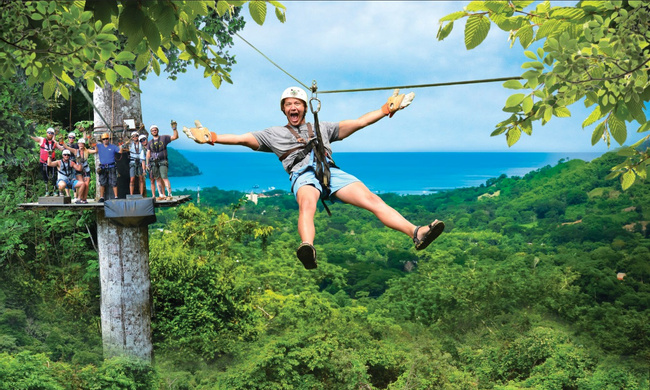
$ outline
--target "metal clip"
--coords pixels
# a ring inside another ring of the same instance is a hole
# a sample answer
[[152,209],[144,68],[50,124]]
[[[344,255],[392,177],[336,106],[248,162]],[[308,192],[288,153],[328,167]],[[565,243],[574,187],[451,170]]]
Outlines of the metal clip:
[[[317,97],[317,81],[313,80],[311,89],[312,95],[312,97],[309,102],[310,109],[313,115],[319,112],[321,107],[321,103],[319,99]],[[314,110],[312,103],[313,100],[317,101],[318,103],[316,110]]]

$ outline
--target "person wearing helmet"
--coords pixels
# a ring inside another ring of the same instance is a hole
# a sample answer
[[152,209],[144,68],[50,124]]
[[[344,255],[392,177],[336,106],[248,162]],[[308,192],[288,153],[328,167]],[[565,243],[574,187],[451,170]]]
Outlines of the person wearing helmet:
[[[146,169],[148,169],[158,183],[159,189],[163,187],[163,194],[155,200],[171,200],[172,196],[171,185],[168,176],[168,162],[167,145],[178,138],[177,123],[172,120],[171,124],[173,132],[173,136],[165,135],[159,135],[159,128],[155,125],[150,126],[150,131],[152,138],[148,143],[146,158]],[[167,191],[167,197],[163,196],[165,187]]]
[[77,204],[84,204],[88,201],[82,196],[85,192],[86,183],[82,181],[77,180],[75,176],[75,170],[82,170],[83,167],[79,164],[71,160],[72,153],[66,148],[62,153],[62,160],[58,160],[52,161],[51,155],[47,157],[47,165],[50,167],[56,168],[58,172],[57,184],[60,196],[65,189],[66,193],[70,189],[75,189],[81,198],[74,201]]
[[[47,166],[47,160],[48,156],[54,159],[56,149],[62,150],[62,149],[55,139],[55,129],[51,127],[46,130],[46,137],[32,136],[30,137],[39,144],[40,148],[39,163],[41,166],[41,171],[43,180],[46,186],[46,191],[45,196],[55,195],[56,181],[55,168]],[[52,191],[50,192],[49,187],[50,183],[52,186]]]
[[[190,139],[198,143],[203,143],[245,146],[257,151],[274,152],[282,162],[285,171],[290,175],[291,189],[295,196],[299,207],[298,232],[302,242],[295,253],[306,269],[317,268],[316,251],[313,245],[315,236],[314,216],[319,199],[327,197],[331,200],[350,204],[370,211],[375,214],[384,225],[411,237],[417,250],[424,249],[443,232],[445,226],[442,221],[435,220],[428,225],[416,226],[387,204],[378,196],[370,191],[360,180],[333,165],[331,143],[342,140],[387,116],[391,117],[398,111],[408,106],[414,98],[414,93],[399,95],[399,90],[395,90],[393,94],[381,108],[369,112],[356,119],[333,122],[319,122],[316,130],[320,130],[320,137],[314,131],[314,126],[306,121],[308,98],[306,92],[298,87],[289,87],[282,94],[280,100],[280,108],[287,121],[287,125],[270,127],[263,130],[241,134],[216,134],[204,128],[183,129]],[[329,165],[329,175],[322,175],[317,172],[325,164]],[[322,145],[315,145],[322,138]]]
[[69,146],[63,146],[72,153],[72,157],[75,157],[74,161],[78,163],[82,168],[82,170],[76,170],[75,174],[78,181],[83,181],[86,185],[82,194],[77,193],[77,199],[87,199],[88,193],[90,186],[90,179],[91,177],[90,172],[89,159],[91,154],[97,151],[93,148],[87,148],[85,138],[80,138],[76,145],[76,148]]
[[[129,187],[131,195],[134,195],[135,180],[138,179],[139,187],[139,193],[144,196],[145,182],[144,174],[145,166],[146,152],[139,139],[139,133],[135,131],[131,133],[131,138],[126,149],[129,153],[129,168],[130,180]],[[147,138],[144,135],[141,137]]]
[[[147,166],[146,161],[145,162],[145,171],[149,177],[151,185],[151,193],[153,198],[156,198],[156,187],[158,190],[159,198],[165,198],[164,192],[158,182],[153,175],[151,171]],[[139,141],[144,149],[147,150],[148,148],[148,140],[146,135],[142,135],[139,137]]]
[[115,145],[110,143],[110,134],[106,132],[100,136],[101,143],[96,145],[95,151],[90,151],[90,153],[97,153],[99,159],[99,163],[97,169],[100,187],[99,190],[99,202],[104,202],[104,198],[107,186],[110,185],[112,188],[115,200],[118,198],[116,160],[114,155],[121,153],[121,148]]

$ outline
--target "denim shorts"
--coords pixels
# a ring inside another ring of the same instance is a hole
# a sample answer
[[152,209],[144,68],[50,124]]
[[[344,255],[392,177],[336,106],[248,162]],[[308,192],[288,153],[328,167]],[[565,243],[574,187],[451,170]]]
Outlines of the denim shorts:
[[78,180],[74,179],[59,179],[57,182],[57,186],[58,184],[58,183],[62,182],[66,184],[66,188],[71,189],[75,188],[78,182]]
[[[290,176],[291,183],[291,190],[297,198],[298,189],[305,185],[312,185],[322,193],[323,193],[322,187],[315,174],[315,171],[312,165],[308,165],[296,172],[292,172]],[[330,199],[333,203],[338,200],[335,195],[338,190],[352,183],[361,181],[354,176],[345,172],[339,168],[331,167],[330,170],[331,175],[330,184]]]

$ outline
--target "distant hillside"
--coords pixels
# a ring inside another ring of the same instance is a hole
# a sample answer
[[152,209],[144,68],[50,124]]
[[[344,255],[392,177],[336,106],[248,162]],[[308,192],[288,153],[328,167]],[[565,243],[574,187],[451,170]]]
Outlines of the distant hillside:
[[169,171],[169,176],[176,177],[189,176],[193,176],[200,175],[201,173],[198,167],[186,159],[181,153],[176,150],[172,148],[168,147]]

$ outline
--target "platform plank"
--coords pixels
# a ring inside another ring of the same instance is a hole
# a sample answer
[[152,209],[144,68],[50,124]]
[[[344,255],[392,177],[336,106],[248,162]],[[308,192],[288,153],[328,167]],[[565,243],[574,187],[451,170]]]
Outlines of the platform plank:
[[[21,210],[96,210],[104,207],[104,203],[102,203],[89,199],[87,204],[79,204],[69,203],[65,204],[61,203],[40,203],[41,196],[39,202],[18,204],[18,209]],[[191,200],[191,196],[187,195],[182,195],[180,196],[173,196],[172,200],[154,200],[154,207],[175,207],[183,203],[189,202]]]

